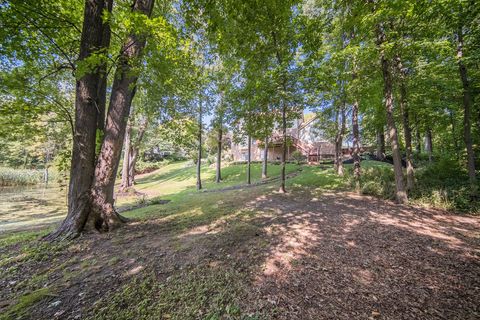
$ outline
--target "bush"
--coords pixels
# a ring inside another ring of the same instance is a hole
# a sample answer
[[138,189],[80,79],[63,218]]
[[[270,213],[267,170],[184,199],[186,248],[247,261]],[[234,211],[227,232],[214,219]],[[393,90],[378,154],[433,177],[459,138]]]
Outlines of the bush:
[[170,163],[171,162],[166,160],[154,162],[148,162],[140,159],[136,161],[135,170],[135,174],[142,174],[149,173],[158,169]]
[[[442,158],[438,161],[421,168],[416,171],[416,182],[415,187],[411,193],[411,198],[419,202],[441,208],[463,212],[469,212],[476,213],[480,212],[480,201],[472,198],[471,188],[466,170],[455,160],[446,158]],[[476,188],[480,191],[480,183]]]
[[209,166],[215,163],[216,163],[216,155],[209,155],[206,160],[207,165],[209,165]]
[[23,169],[16,169],[10,168],[0,167],[0,186],[14,186],[31,185],[43,182],[44,177],[43,170]]
[[290,155],[291,159],[292,159],[298,164],[299,164],[306,161],[306,156],[303,155],[300,151],[296,150]]
[[[448,158],[442,158],[437,161],[416,169],[415,174],[415,184],[414,189],[409,192],[409,198],[411,202],[423,205],[460,212],[480,213],[480,202],[478,198],[473,198],[471,188],[466,170],[462,167],[458,161]],[[386,199],[395,199],[395,180],[392,166],[388,165],[372,165],[367,163],[362,164],[361,187],[362,194],[370,195]],[[354,184],[352,168],[349,168],[346,172],[346,178],[349,185],[353,188]],[[476,188],[480,191],[480,182]]]
[[[387,199],[394,199],[395,195],[395,189],[394,174],[392,168],[389,166],[376,166],[372,167],[362,168],[361,183],[361,191],[363,194],[370,195]],[[353,185],[353,175],[351,179],[352,187]]]

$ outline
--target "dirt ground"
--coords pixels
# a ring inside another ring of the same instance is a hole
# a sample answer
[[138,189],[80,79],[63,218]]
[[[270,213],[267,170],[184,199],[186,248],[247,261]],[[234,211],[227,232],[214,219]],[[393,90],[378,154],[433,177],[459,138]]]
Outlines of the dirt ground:
[[[45,258],[16,264],[16,257],[2,268],[16,268],[15,272],[6,272],[0,281],[0,308],[6,309],[15,302],[15,296],[34,289],[32,275],[39,277],[40,287],[52,288],[51,292],[35,303],[28,313],[20,314],[21,319],[80,319],[105,315],[98,308],[103,304],[114,303],[122,310],[133,309],[138,301],[123,301],[119,303],[113,297],[126,294],[125,287],[134,280],[153,275],[155,281],[161,284],[192,274],[194,280],[203,276],[196,273],[200,269],[215,275],[233,274],[232,278],[208,291],[199,291],[205,301],[191,314],[177,312],[175,318],[165,312],[159,319],[205,319],[202,308],[211,305],[215,290],[223,292],[234,291],[233,296],[246,319],[480,319],[480,218],[406,206],[349,193],[311,193],[304,190],[283,194],[271,192],[230,192],[224,194],[236,201],[218,201],[217,206],[230,207],[231,214],[186,224],[177,217],[164,217],[132,222],[114,233],[85,236]],[[182,296],[167,309],[173,312],[189,300]],[[155,292],[151,301],[159,304],[161,293]],[[20,248],[7,247],[0,250],[4,254]],[[231,319],[237,317],[224,314],[217,319]],[[238,291],[235,283],[241,282]]]

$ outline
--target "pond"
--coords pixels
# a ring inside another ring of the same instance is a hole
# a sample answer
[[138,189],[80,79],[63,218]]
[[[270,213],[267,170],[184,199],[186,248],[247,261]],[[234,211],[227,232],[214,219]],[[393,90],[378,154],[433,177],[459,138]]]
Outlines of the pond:
[[28,229],[35,227],[47,225],[59,221],[66,216],[67,208],[67,188],[53,184],[48,185],[42,185],[15,187],[0,187],[0,233],[13,230]]

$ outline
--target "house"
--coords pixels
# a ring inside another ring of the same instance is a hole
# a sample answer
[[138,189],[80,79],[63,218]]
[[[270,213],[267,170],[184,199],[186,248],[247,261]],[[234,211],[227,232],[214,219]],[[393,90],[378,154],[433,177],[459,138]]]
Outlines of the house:
[[[292,127],[287,129],[287,160],[292,160],[292,155],[295,151],[299,151],[305,158],[309,162],[317,162],[323,159],[330,159],[334,158],[335,152],[335,145],[321,137],[317,130],[315,130],[314,125],[317,120],[316,115],[311,113],[304,115],[302,119],[297,119]],[[276,130],[268,140],[268,161],[280,161],[283,153],[283,137],[280,131]],[[234,161],[246,161],[248,156],[248,146],[246,141],[239,143],[232,143],[231,153]],[[251,152],[251,161],[259,161],[263,160],[264,141],[256,140],[252,139]]]

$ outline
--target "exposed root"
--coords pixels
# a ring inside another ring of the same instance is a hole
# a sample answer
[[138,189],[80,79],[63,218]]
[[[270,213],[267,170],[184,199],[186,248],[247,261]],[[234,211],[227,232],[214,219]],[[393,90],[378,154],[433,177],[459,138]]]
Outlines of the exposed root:
[[79,197],[75,202],[76,206],[72,208],[70,208],[66,218],[56,230],[42,238],[42,240],[51,242],[56,241],[66,241],[74,239],[80,236],[83,230],[88,219],[91,206],[91,199],[90,194],[86,192]]

